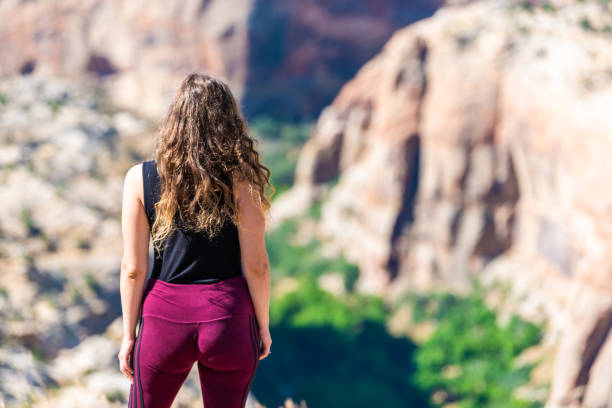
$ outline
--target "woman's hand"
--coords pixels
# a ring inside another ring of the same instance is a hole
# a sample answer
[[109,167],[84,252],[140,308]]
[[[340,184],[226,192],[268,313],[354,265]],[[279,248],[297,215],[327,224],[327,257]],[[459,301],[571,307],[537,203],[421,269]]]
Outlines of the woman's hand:
[[270,349],[272,341],[268,325],[260,329],[259,330],[259,336],[261,341],[260,348],[260,360],[267,357],[270,352]]
[[132,362],[132,353],[135,341],[134,339],[129,339],[124,338],[122,342],[121,348],[118,357],[120,365],[120,370],[126,377],[133,384],[133,376],[134,374]]

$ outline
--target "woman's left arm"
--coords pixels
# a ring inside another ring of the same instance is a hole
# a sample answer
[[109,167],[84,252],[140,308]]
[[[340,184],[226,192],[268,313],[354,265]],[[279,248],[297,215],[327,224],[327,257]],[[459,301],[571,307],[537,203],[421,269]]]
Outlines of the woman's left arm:
[[120,371],[133,383],[133,366],[132,357],[136,334],[135,331],[138,319],[146,276],[148,271],[149,225],[144,206],[144,199],[142,173],[142,164],[138,164],[129,169],[125,177],[123,192],[122,218],[123,254],[120,275],[120,290],[123,319],[123,339],[119,355]]

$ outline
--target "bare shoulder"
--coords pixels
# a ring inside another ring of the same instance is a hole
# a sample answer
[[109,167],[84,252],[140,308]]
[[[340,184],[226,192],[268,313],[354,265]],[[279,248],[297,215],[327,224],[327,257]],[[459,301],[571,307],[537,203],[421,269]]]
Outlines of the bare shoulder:
[[235,180],[233,184],[234,190],[235,195],[236,195],[241,198],[244,198],[250,194],[252,187],[250,183],[246,180]]
[[137,196],[142,203],[143,201],[143,188],[142,169],[143,163],[138,163],[129,168],[125,175],[124,186],[124,192],[133,195]]
[[256,191],[252,185],[248,180],[235,180],[233,183],[234,194],[237,198],[237,202],[245,204],[249,202],[253,202],[257,201],[257,195]]
[[259,195],[257,190],[248,180],[235,180],[233,186],[237,204],[242,217],[242,218],[257,219],[261,219],[263,215],[259,200]]

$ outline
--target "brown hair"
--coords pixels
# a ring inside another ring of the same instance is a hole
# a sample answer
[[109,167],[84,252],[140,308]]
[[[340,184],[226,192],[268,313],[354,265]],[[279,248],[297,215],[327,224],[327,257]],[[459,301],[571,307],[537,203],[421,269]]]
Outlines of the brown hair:
[[174,228],[178,227],[201,232],[212,238],[218,233],[228,219],[238,226],[237,205],[234,201],[232,186],[234,181],[248,181],[252,195],[266,214],[270,210],[270,201],[266,194],[266,186],[271,187],[273,195],[275,189],[270,183],[270,170],[260,162],[260,157],[255,147],[258,141],[249,134],[247,124],[238,104],[227,84],[211,75],[192,72],[183,79],[163,120],[156,140],[155,157],[160,179],[161,198],[155,205],[156,215],[152,230],[153,244],[160,252],[164,242]]

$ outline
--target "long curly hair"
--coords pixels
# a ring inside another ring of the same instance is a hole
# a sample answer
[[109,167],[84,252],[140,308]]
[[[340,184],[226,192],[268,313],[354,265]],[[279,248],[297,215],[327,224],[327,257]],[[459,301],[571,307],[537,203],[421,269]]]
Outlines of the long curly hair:
[[[270,180],[270,169],[260,162],[260,156],[256,148],[259,141],[250,135],[246,121],[228,85],[219,79],[207,74],[192,72],[183,79],[161,124],[155,146],[155,157],[160,180],[161,199],[155,204],[156,215],[152,228],[153,246],[160,252],[167,238],[175,228],[179,228],[204,233],[210,240],[221,230],[228,220],[238,226],[238,208],[233,196],[233,182],[248,180],[252,196],[267,216],[270,208],[270,196],[275,192]],[[271,193],[267,196],[267,187],[271,187]]]

